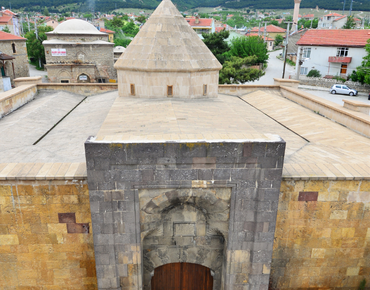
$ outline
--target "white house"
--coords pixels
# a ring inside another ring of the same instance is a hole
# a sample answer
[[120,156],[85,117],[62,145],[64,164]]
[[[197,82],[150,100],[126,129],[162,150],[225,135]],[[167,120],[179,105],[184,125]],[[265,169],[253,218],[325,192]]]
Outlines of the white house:
[[[333,23],[334,21],[339,19],[342,20],[347,17],[344,17],[346,16],[336,13],[331,13],[326,15],[325,15],[319,19],[318,25],[318,29],[332,29],[333,27]],[[345,20],[343,24],[340,28],[345,24],[346,20]],[[340,22],[342,22],[341,20]]]
[[370,37],[370,30],[359,30],[333,29],[327,30],[322,29],[318,30],[312,29],[306,32],[297,43],[299,47],[298,52],[298,56],[300,55],[300,51],[303,50],[302,64],[300,71],[300,75],[307,75],[308,72],[313,69],[319,70],[322,76],[347,76],[351,74],[353,70],[356,70],[356,67],[360,66],[366,53],[365,48],[367,41]]

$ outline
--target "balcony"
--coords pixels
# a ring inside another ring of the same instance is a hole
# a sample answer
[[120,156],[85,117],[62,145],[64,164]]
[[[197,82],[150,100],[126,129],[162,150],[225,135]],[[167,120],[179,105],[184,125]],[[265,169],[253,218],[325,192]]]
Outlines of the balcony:
[[330,56],[328,61],[332,63],[351,63],[352,57],[344,57]]

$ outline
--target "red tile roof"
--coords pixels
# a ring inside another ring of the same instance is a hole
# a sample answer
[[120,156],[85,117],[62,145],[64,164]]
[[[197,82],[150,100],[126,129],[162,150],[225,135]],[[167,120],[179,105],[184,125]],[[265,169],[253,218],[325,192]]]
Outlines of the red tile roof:
[[[258,33],[249,33],[251,34],[246,34],[246,36],[258,36]],[[266,36],[266,41],[273,41],[275,40]],[[263,38],[263,35],[259,36]]]
[[367,43],[368,39],[370,39],[370,30],[340,29],[332,29],[328,30],[322,29],[310,29],[303,35],[297,43],[297,45],[306,46],[330,46],[353,47],[364,47]]
[[[266,30],[267,33],[285,33],[286,31],[287,30],[280,27],[273,25],[267,25]],[[257,32],[258,34],[258,27],[254,27],[251,31],[252,32]],[[261,27],[260,30],[262,32],[264,32],[264,27]]]
[[226,28],[224,27],[216,27],[215,30],[215,32],[218,32],[216,33],[220,32]]
[[192,18],[190,19],[186,19],[186,20],[189,24],[190,26],[194,27],[198,26],[207,27],[211,27],[212,25],[212,23],[213,19],[205,19],[199,18],[199,23],[196,23],[196,21],[197,19]]
[[343,20],[341,19],[348,17],[345,15],[342,16],[334,20],[335,21],[336,21]]
[[75,19],[75,17],[66,17],[66,20],[71,20]]
[[323,16],[327,17],[330,16],[340,17],[343,15],[336,13],[331,13]]
[[9,15],[17,15],[17,14],[13,12],[8,9],[4,10],[2,12]]
[[314,14],[306,14],[308,15],[304,15],[303,18],[314,18],[315,17]]
[[104,28],[100,28],[100,31],[105,33],[109,33],[110,34],[115,33],[115,31],[109,30]]
[[0,41],[15,40],[26,40],[26,38],[21,37],[8,33],[1,31],[0,32]]
[[0,23],[9,23],[9,22],[12,18],[12,16],[6,16],[4,15],[0,17]]

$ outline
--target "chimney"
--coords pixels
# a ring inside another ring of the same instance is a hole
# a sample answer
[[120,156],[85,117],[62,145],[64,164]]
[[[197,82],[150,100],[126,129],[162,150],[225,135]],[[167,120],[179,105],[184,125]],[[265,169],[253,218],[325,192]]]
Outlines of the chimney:
[[195,24],[199,24],[200,22],[199,16],[197,15],[195,19]]

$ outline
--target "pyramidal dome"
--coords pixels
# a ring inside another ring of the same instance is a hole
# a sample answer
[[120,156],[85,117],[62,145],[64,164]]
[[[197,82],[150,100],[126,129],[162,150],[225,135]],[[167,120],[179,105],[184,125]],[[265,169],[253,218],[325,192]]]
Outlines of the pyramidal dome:
[[220,70],[222,66],[208,48],[203,42],[170,0],[163,0],[130,44],[124,53],[115,64],[115,69],[120,70],[155,71],[164,71],[168,72],[175,71],[191,72],[202,71]]

